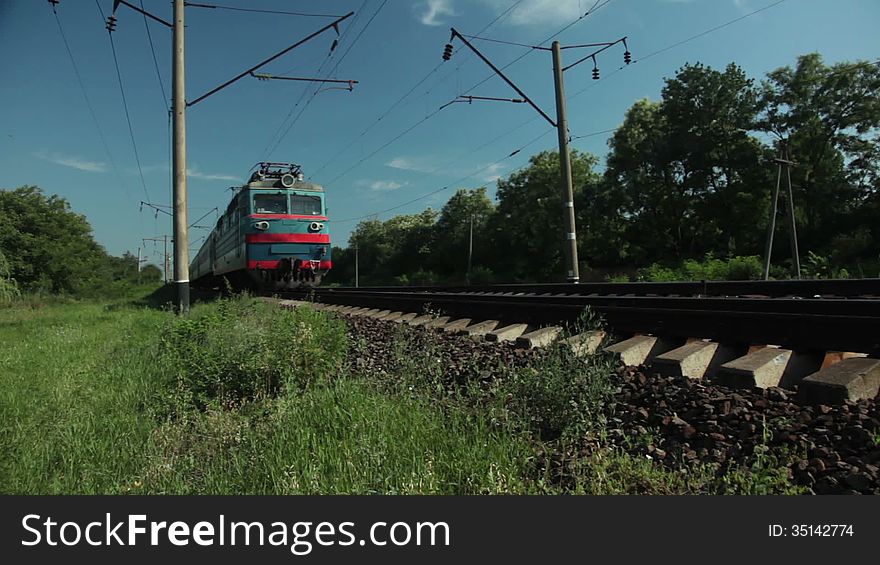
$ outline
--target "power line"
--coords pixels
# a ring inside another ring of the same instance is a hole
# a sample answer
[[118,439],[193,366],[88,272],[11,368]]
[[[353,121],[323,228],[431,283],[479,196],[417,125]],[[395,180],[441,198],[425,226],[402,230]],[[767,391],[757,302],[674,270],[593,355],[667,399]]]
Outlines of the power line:
[[324,163],[310,175],[310,178],[314,177],[328,165],[354,145],[357,141],[361,139],[380,122],[386,117],[405,99],[430,77],[443,64],[441,62],[420,79],[409,91],[398,99],[373,122],[359,134],[352,139],[347,145],[333,155]]
[[188,2],[184,2],[185,6],[210,9],[215,9],[235,11],[255,13],[260,13],[282,15],[286,15],[306,17],[316,17],[337,18],[341,17],[340,15],[328,14],[321,14],[297,12],[248,8],[235,7],[223,5],[218,5]]
[[619,128],[611,128],[603,130],[570,138],[571,141],[597,136],[599,135],[616,131]]
[[527,48],[532,49],[540,49],[541,47],[535,45],[531,45],[527,44],[490,38],[482,37],[478,35],[473,35],[461,34],[466,38],[495,43],[509,45],[518,46]]
[[[435,115],[448,105],[444,105],[437,110],[423,118],[369,154],[329,181],[329,185],[343,177],[366,160],[374,156],[379,152],[411,131]],[[589,10],[576,19],[542,41],[539,45],[542,45],[551,39],[555,37],[604,6],[613,0],[597,0]],[[506,157],[505,159],[513,156],[532,143],[553,130],[548,130],[533,141],[516,150]],[[494,77],[496,73],[493,73],[466,91],[464,93],[470,92],[483,83]],[[505,65],[500,71],[514,64],[521,59],[533,49],[529,45],[529,51]],[[445,189],[447,186],[424,196],[425,197]],[[464,178],[468,178],[482,171],[478,171]],[[495,165],[497,162],[489,165]]]
[[633,61],[635,63],[645,60],[684,44],[719,30],[754,15],[779,5],[787,0],[778,0],[773,3],[716,26],[705,31],[660,49]]
[[[537,44],[537,46],[527,46],[528,50],[506,64],[501,66],[499,70],[503,71],[521,60],[536,49],[540,48],[547,42],[561,34],[608,4],[614,0],[597,0],[590,9],[576,19],[566,25]],[[462,93],[467,94],[496,76],[496,72],[489,75]]]
[[[779,5],[787,0],[778,0],[770,4],[765,6],[694,35],[656,50],[644,56],[632,60],[632,65],[640,62],[702,37],[729,26],[742,20],[759,13]],[[597,85],[597,83],[607,79],[628,67],[630,65],[622,65],[610,73],[595,81],[589,85],[570,96],[569,99],[574,99]]]
[[[110,44],[120,91],[129,132],[140,179],[147,201],[150,202],[150,198],[143,173],[132,125],[124,89],[114,41],[112,35],[112,29],[108,26],[108,36]],[[105,20],[104,13],[98,0],[94,1],[103,21]]]
[[131,140],[138,171],[142,186],[148,202],[150,201],[149,193],[146,184],[136,143],[124,89],[114,42],[112,35],[108,35],[119,85],[125,115]]
[[105,137],[97,118],[86,89],[62,25],[55,6],[53,5],[53,13],[62,39],[82,94],[90,115],[112,168],[118,179],[122,185],[127,197],[131,200],[131,195],[129,191],[128,186],[120,174]]
[[[388,2],[388,0],[384,0],[380,5],[348,46],[345,51],[336,62],[332,69],[328,72],[327,76],[332,76],[342,62],[370,25]],[[312,101],[320,91],[320,85],[315,90],[312,95],[295,118],[288,126],[284,133],[270,152],[269,156],[274,152],[296,123],[308,108]]]
[[396,210],[429,197],[440,192],[447,190],[452,187],[459,185],[464,181],[492,168],[519,153],[524,149],[538,141],[556,129],[550,128],[545,131],[523,145],[513,151],[506,156],[480,168],[435,190],[428,192],[401,204],[376,212],[356,217],[348,218],[340,220],[335,220],[334,224],[346,223],[364,219],[381,214]]
[[[305,98],[309,91],[308,85],[305,85],[301,94],[295,103],[290,109],[285,117],[278,125],[276,129],[265,146],[259,158],[261,160],[268,157],[271,153],[276,150],[281,141],[276,142],[276,138],[284,131],[287,122]],[[342,35],[347,34],[349,30],[353,29],[356,25],[368,0],[364,0],[359,8],[355,11],[355,15],[349,26]],[[336,53],[334,48],[327,52],[322,61],[315,74],[317,76],[322,76],[322,71],[324,67]],[[294,69],[290,69],[281,74],[287,74]],[[317,93],[317,88],[313,96]]]
[[[466,180],[515,155],[541,138],[553,131],[553,129],[548,129],[537,137],[514,151],[507,156],[442,187],[399,205],[387,209],[361,216],[339,220],[333,223],[344,223],[364,219],[398,209],[443,191],[460,182]],[[683,40],[679,41],[650,53],[638,59],[634,59],[633,63],[650,58],[666,51],[704,36],[783,3],[786,0],[780,0]],[[495,142],[515,130],[525,126],[539,118],[536,116],[501,135],[480,146],[482,148]],[[574,140],[591,137],[615,131],[616,127],[570,138]],[[594,81],[591,85],[566,98],[570,100],[582,94],[594,86],[598,81]],[[601,5],[597,3],[589,12],[574,22],[575,23],[587,15],[602,7],[612,0],[606,0]],[[601,80],[607,79],[628,66],[624,65],[604,76]],[[570,24],[552,36],[548,40],[573,25]],[[864,64],[867,65],[880,64],[880,60]],[[517,61],[515,60],[501,69],[503,69]],[[474,153],[472,149],[468,154]]]
[[[156,73],[162,95],[163,105],[166,111],[169,110],[168,105],[168,99],[159,68],[155,50],[150,31],[146,14],[144,12],[142,15],[148,39]],[[144,9],[143,0],[140,0],[141,9]]]
[[[349,149],[384,119],[419,87],[431,77],[434,73],[438,71],[443,64],[442,61],[433,68],[413,85],[406,93],[399,98],[390,106],[375,120],[356,136],[347,144],[333,155],[311,174],[309,178],[314,178],[332,162]],[[521,4],[525,0],[517,0],[499,14],[477,33],[483,33]],[[460,61],[457,68],[460,69],[463,63]],[[443,78],[437,84],[446,78]],[[424,94],[426,95],[431,89]]]
[[371,158],[401,138],[439,113],[446,106],[443,106],[423,118],[392,138],[368,155],[362,158],[327,183],[331,185],[336,181],[343,177],[367,160]]

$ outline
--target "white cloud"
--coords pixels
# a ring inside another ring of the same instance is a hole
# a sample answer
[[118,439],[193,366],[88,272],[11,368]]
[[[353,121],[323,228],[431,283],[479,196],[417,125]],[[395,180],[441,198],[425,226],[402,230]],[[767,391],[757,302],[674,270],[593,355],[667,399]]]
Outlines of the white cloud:
[[42,151],[34,154],[37,157],[56,164],[83,171],[90,172],[98,172],[100,173],[107,172],[107,167],[106,163],[100,162],[88,161],[78,157],[72,156],[68,156],[58,153],[48,153]]
[[452,5],[452,0],[427,0],[415,6],[418,11],[418,17],[422,24],[432,26],[437,26],[445,24],[437,18],[444,16],[454,16],[455,14]]
[[385,164],[392,168],[403,170],[413,171],[427,173],[431,173],[435,172],[433,168],[430,167],[421,160],[404,157],[397,157]]
[[[201,180],[216,181],[241,181],[241,177],[226,174],[205,172],[200,169],[196,163],[187,167],[187,177]],[[162,172],[166,174],[169,172],[169,165],[165,163],[161,164],[145,165],[140,168],[145,173]],[[126,170],[130,174],[138,174],[137,168],[130,168]]]
[[501,163],[493,163],[486,168],[483,172],[483,176],[481,177],[484,182],[492,182],[496,181],[501,178],[502,174],[498,174],[506,167]]
[[[579,17],[593,6],[594,1],[588,0],[525,0],[510,13],[507,20],[510,24],[520,26],[533,26],[556,25],[571,22]],[[483,0],[495,10],[500,12],[509,8],[511,4],[510,0]]]
[[384,181],[380,180],[372,182],[369,186],[372,190],[377,191],[391,191],[395,190],[404,186],[404,184],[399,182],[391,181]]
[[187,167],[187,176],[190,178],[194,178],[202,180],[212,180],[235,181],[241,180],[241,178],[236,176],[214,173],[207,173],[200,170],[194,165],[191,167]]

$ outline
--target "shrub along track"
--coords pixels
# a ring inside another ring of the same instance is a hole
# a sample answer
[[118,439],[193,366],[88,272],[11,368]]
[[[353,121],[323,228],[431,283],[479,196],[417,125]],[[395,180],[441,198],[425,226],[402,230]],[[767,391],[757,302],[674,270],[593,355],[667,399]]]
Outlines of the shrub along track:
[[[624,367],[621,363],[595,364],[567,355],[568,371],[593,373],[577,386],[589,386],[589,379],[602,379],[610,386],[604,399],[575,406],[575,410],[594,412],[572,426],[572,414],[564,422],[553,421],[554,414],[518,403],[529,433],[539,440],[535,464],[556,487],[571,488],[582,478],[581,462],[610,448],[653,462],[654,467],[692,476],[695,492],[780,492],[780,485],[793,484],[815,494],[842,493],[880,494],[880,410],[874,400],[847,401],[837,406],[803,404],[792,391],[772,387],[764,389],[735,389],[678,376],[662,376],[643,367]],[[510,343],[482,343],[434,330],[343,314],[348,325],[350,343],[349,362],[361,374],[378,380],[394,379],[401,369],[401,360],[438,376],[433,384],[439,400],[456,397],[493,413],[502,423],[518,405],[511,397],[511,391],[523,391],[509,383],[540,383],[547,375],[541,370],[566,351],[559,347],[536,350],[517,349]],[[535,396],[522,401],[534,402],[556,391],[530,389]],[[579,395],[584,391],[565,390],[561,402],[543,408],[565,407],[565,394]],[[762,476],[774,485],[763,490]],[[713,477],[711,486],[704,481],[707,474]]]

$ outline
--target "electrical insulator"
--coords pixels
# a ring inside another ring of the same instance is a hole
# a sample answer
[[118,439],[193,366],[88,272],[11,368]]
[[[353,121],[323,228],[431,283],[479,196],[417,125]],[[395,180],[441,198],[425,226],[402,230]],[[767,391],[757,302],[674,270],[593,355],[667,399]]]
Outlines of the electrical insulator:
[[630,64],[632,60],[630,51],[628,49],[624,54],[624,63],[628,65],[629,64]]
[[446,61],[450,60],[453,52],[453,47],[451,43],[449,43],[445,45],[443,55],[442,57],[444,61]]
[[600,78],[600,72],[598,68],[599,67],[594,67],[592,71],[592,79],[595,80],[599,80]]
[[108,31],[108,32],[112,32],[115,30],[117,19],[114,15],[110,15],[107,19],[106,26],[105,26]]

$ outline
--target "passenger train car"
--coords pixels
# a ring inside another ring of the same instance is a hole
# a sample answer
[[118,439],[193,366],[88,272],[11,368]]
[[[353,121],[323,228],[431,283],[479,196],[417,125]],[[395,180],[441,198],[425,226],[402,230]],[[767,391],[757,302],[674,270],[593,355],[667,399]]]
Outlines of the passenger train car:
[[212,286],[221,284],[224,277],[232,286],[269,290],[280,290],[317,285],[332,266],[330,241],[323,186],[304,181],[300,165],[263,162],[244,186],[236,187],[234,196],[190,265],[190,276],[195,286]]

